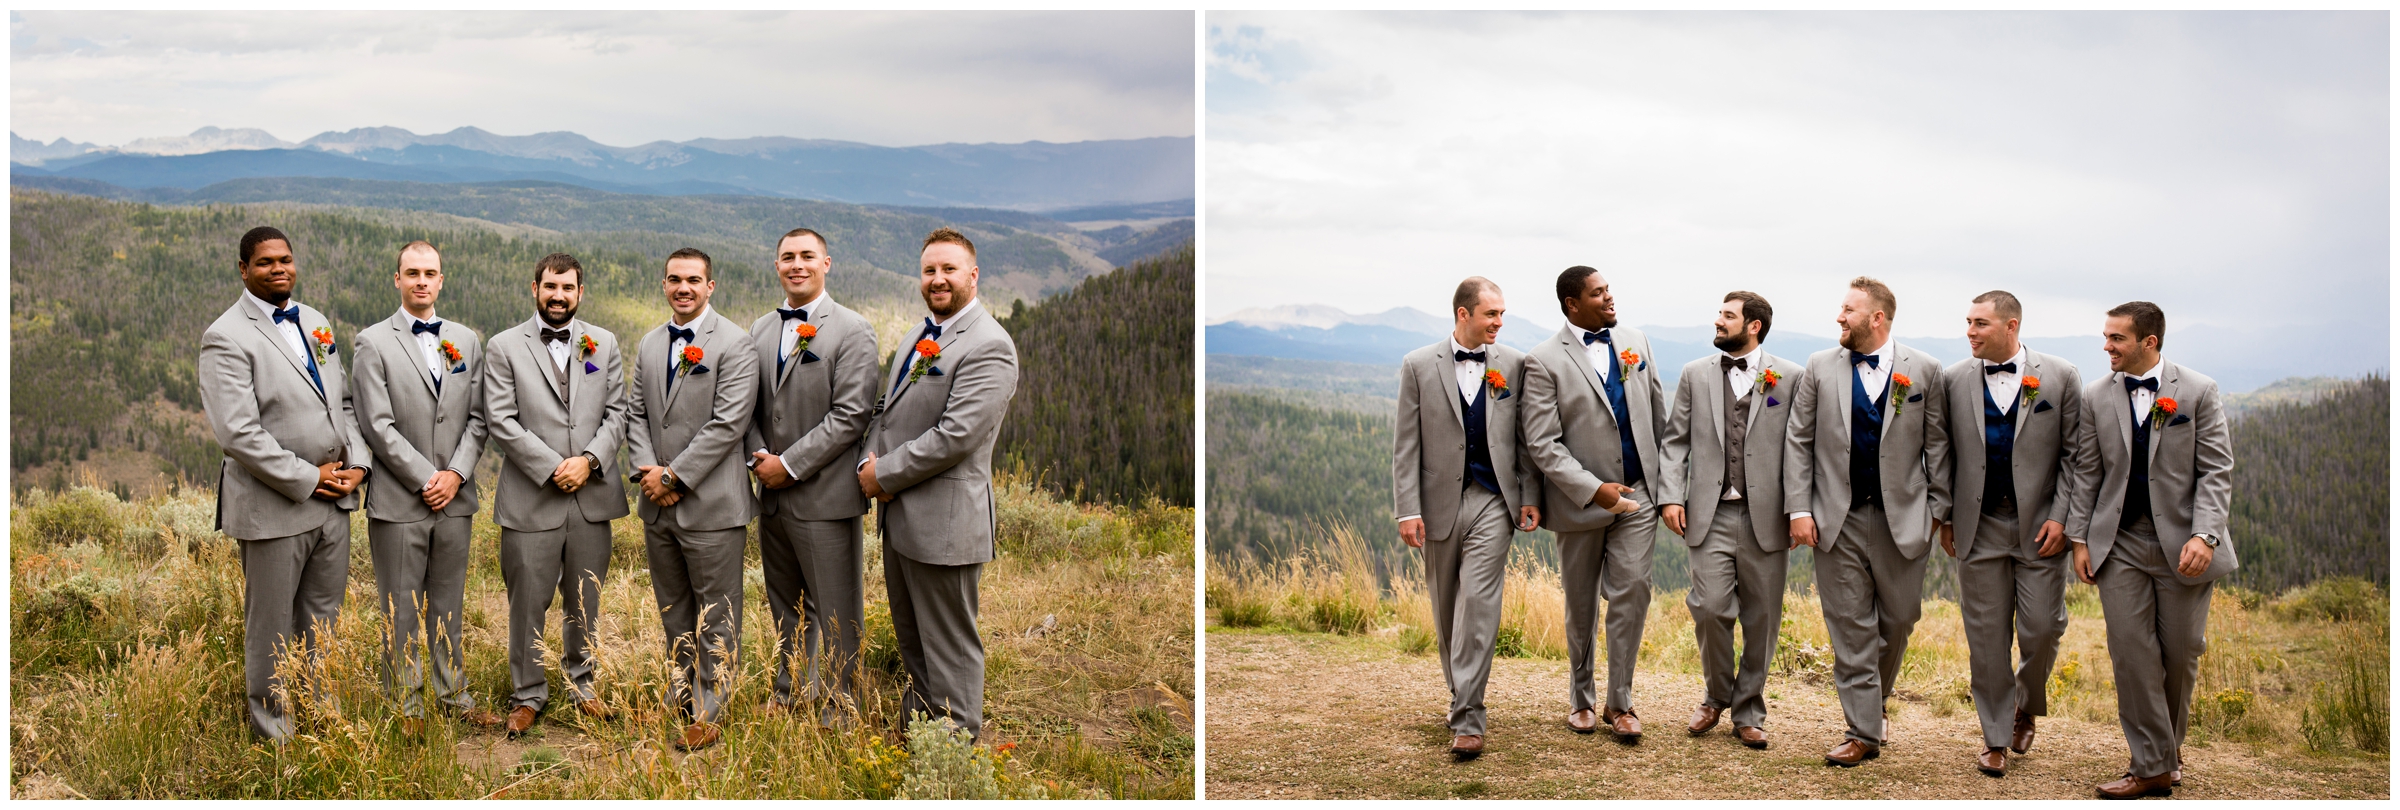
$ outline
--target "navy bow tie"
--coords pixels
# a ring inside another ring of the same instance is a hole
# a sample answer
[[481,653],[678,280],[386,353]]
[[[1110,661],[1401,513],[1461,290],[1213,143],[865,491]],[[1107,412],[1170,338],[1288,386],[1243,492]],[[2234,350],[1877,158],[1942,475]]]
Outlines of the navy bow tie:
[[1863,362],[1871,368],[1879,368],[1879,355],[1852,351],[1852,360],[1853,364]]
[[679,340],[688,343],[694,340],[695,334],[692,329],[676,327],[672,324],[667,324],[667,329],[671,342]]
[[1475,362],[1487,362],[1488,351],[1454,351],[1454,357],[1456,362],[1465,362],[1471,360]]
[[438,335],[444,322],[437,321],[433,322],[424,322],[420,321],[412,324],[411,330],[413,335],[416,334],[433,333]]
[[300,321],[300,312],[296,305],[288,308],[274,311],[272,315],[273,321],[278,323],[287,321],[292,323],[297,327]]
[[1587,346],[1595,342],[1605,343],[1613,346],[1610,328],[1596,331],[1586,331],[1583,335],[1583,343]]
[[2154,378],[2146,379],[2127,377],[2122,380],[2129,394],[2137,389],[2147,389],[2155,394],[2159,388],[2158,380]]
[[938,339],[941,335],[944,327],[934,323],[929,316],[924,322],[924,338],[929,339]]
[[2014,373],[2018,370],[2016,364],[2012,362],[1985,366],[1985,370],[1986,375],[2006,372],[2009,373]]
[[804,321],[808,320],[808,312],[803,308],[777,308],[777,311],[783,320],[798,319]]

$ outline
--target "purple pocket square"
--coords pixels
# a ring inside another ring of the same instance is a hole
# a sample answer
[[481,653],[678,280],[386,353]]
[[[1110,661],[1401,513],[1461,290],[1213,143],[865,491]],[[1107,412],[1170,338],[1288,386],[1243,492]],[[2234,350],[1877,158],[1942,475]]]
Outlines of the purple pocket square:
[[1772,396],[1767,397],[1767,407],[1774,407],[1780,404],[1778,400]]
[[596,373],[599,369],[596,365],[588,361],[584,363],[587,375],[589,374]]

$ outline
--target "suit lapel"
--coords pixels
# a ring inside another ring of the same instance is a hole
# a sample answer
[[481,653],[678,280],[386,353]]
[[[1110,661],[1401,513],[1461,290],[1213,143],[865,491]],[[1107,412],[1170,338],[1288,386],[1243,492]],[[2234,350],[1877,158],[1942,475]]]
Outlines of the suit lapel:
[[2037,378],[2047,376],[2045,371],[2039,366],[2038,356],[2028,349],[2025,352],[2027,359],[2024,369],[2020,372],[2020,387],[2017,397],[2017,403],[2012,412],[2012,425],[2011,434],[2012,438],[2019,436],[2036,402],[2029,401],[2023,396],[2024,391],[2023,380],[2028,377]]
[[[1453,366],[1448,373],[1444,373],[1442,355],[1437,354],[1430,363],[1424,365],[1419,376],[1429,374],[1439,383],[1436,387],[1444,393],[1455,422],[1464,427],[1463,395],[1458,393],[1455,377],[1455,359],[1452,359]],[[1440,346],[1447,349],[1447,341]]]
[[[672,345],[672,336],[662,334],[665,338],[667,362],[664,366],[665,372],[661,377],[662,387],[671,377],[674,383],[689,383],[688,374],[682,372],[680,361]],[[705,319],[697,319],[689,328],[695,333],[686,347],[700,346],[703,355],[702,364],[706,364],[708,357],[708,347],[703,344],[708,335]],[[664,387],[665,401],[659,413],[663,416],[671,413],[674,405],[678,400],[681,390],[689,387],[687,384]]]
[[1882,436],[1888,437],[1894,424],[1894,413],[1904,399],[1897,379],[1907,372],[1902,371],[1904,352],[1895,344],[1895,348],[1886,370],[1886,384],[1881,411]]
[[[2176,396],[2180,374],[2178,369],[2162,361],[2159,377],[2161,384],[2158,394],[2159,399],[2172,399]],[[2147,443],[2148,458],[2146,460],[2147,465],[2152,468],[2152,478],[2156,478],[2155,459],[2164,432],[2165,422],[2174,418],[2170,416],[2160,422],[2157,428],[2153,430]],[[2146,420],[2145,429],[2149,428]]]
[[1723,411],[1725,398],[1729,395],[1730,385],[1721,364],[1715,364],[1714,373],[1704,373],[1700,388],[1705,393],[1699,398],[1707,400],[1707,404],[1695,403],[1695,414],[1701,414],[1703,407],[1721,455],[1727,451],[1724,423],[1726,415]]
[[[410,360],[405,365],[418,371],[416,375],[423,384],[428,394],[438,406],[442,391],[433,384],[431,376],[424,367],[415,364],[423,361],[422,347],[414,340],[414,333],[409,330],[406,316],[396,314],[386,322],[390,325],[392,335],[391,342],[401,350],[400,356]],[[443,370],[447,373],[447,364]]]
[[1610,425],[1613,430],[1615,417],[1600,377],[1601,370],[1597,370],[1591,365],[1587,350],[1581,342],[1575,326],[1570,323],[1559,332],[1558,341],[1567,347],[1570,361],[1580,372],[1580,376],[1600,402],[1602,413],[1610,418]]
[[[1745,437],[1750,436],[1762,414],[1767,408],[1766,400],[1772,397],[1772,393],[1765,388],[1762,383],[1754,381],[1752,394],[1753,400],[1745,421]],[[1775,358],[1761,351],[1759,361],[1753,370],[1754,376],[1763,376],[1764,371],[1772,369]],[[1786,378],[1790,377],[1778,370],[1777,374]]]
[[786,359],[781,358],[782,336],[791,331],[792,323],[779,317],[774,325],[757,338],[756,347],[760,357],[777,360],[775,373],[767,375],[770,379],[768,390],[770,394],[780,389],[785,377],[798,362],[798,357]]
[[2129,464],[2132,444],[2132,421],[2130,392],[2125,389],[2122,382],[2129,375],[2120,372],[2112,374],[2111,381],[2117,384],[2112,385],[2104,397],[2115,413],[2120,442],[2119,446],[2125,450]]
[[[567,400],[558,383],[556,367],[547,349],[547,345],[540,337],[541,326],[538,316],[522,328],[529,338],[522,343],[526,347],[527,357],[538,371],[546,386],[563,405]],[[568,354],[571,367],[575,354],[572,337]],[[570,367],[570,377],[574,376]]]
[[[944,326],[942,335],[936,339],[936,357],[945,354],[958,338],[974,327],[985,314],[982,307],[977,306],[976,311],[956,317],[951,323]],[[902,381],[899,388],[891,397],[895,402],[917,383],[907,379],[908,368],[897,368],[895,374],[904,375],[896,378]],[[907,350],[914,345],[915,340],[908,340],[901,348],[899,357],[905,358]],[[924,328],[920,325],[913,333],[921,336]],[[937,360],[935,367],[940,366]],[[913,362],[908,365],[913,368]]]
[[[275,349],[277,354],[283,356],[303,381],[308,381],[309,376],[305,360],[292,354],[279,329],[271,317],[258,311],[257,307],[245,299],[240,304],[245,310],[253,324]],[[306,335],[307,330],[303,328],[302,345],[305,352],[308,341]],[[311,388],[316,387],[312,381]]]

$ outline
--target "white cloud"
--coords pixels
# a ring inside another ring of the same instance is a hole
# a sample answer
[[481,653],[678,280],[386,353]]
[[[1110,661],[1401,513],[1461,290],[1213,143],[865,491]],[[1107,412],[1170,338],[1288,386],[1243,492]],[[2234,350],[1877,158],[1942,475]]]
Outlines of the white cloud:
[[1405,305],[1438,312],[1459,277],[1485,274],[1511,292],[1512,309],[1543,331],[1560,323],[1549,288],[1560,268],[1589,263],[1608,275],[1632,324],[1704,325],[1726,289],[1764,293],[1795,331],[1827,334],[1845,279],[1862,273],[1886,279],[1899,292],[1901,334],[1951,334],[1971,296],[2007,287],[2026,301],[2028,335],[2092,334],[2108,306],[2138,298],[2159,302],[2175,325],[2329,329],[2383,354],[2389,327],[2388,17],[2377,14],[1773,14],[1342,15],[1209,13],[1208,315],[1261,305],[1319,303],[1367,313]]

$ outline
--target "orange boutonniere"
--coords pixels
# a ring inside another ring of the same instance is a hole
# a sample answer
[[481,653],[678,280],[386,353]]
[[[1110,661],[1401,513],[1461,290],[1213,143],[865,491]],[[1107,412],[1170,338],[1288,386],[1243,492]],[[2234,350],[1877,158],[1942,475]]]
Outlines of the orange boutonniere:
[[440,352],[447,361],[454,364],[462,362],[463,355],[450,340],[442,340],[439,345]]
[[590,335],[586,334],[581,337],[580,344],[582,354],[587,358],[594,354],[598,348],[595,340]]
[[684,375],[704,373],[708,370],[701,362],[704,357],[704,351],[698,345],[687,345],[683,350],[679,363],[679,373]]
[[918,356],[907,382],[912,383],[929,374],[939,376],[941,372],[934,368],[934,364],[940,357],[940,345],[929,337],[919,340],[913,347]]
[[330,359],[336,351],[336,345],[332,332],[327,328],[321,326],[312,331],[311,335],[316,342],[319,355],[321,359]]
[[1892,375],[1894,402],[1893,413],[1895,417],[1901,414],[1906,401],[1908,392],[1914,382],[1906,374],[1895,371]]
[[1510,389],[1504,375],[1499,370],[1487,370],[1483,380],[1497,395],[1496,399],[1507,399],[1510,395]]
[[2148,415],[2150,421],[2154,427],[2162,424],[2176,413],[2179,407],[2177,402],[2172,398],[2160,397],[2154,403]]
[[1640,356],[1636,353],[1629,350],[1621,350],[1619,356],[1619,360],[1624,367],[1633,368],[1639,365],[1640,361]]
[[817,327],[813,324],[803,322],[796,325],[794,330],[797,340],[790,354],[795,355],[800,355],[807,352],[809,343],[817,334]]
[[2029,404],[2037,400],[2039,395],[2040,381],[2039,377],[2027,375],[2021,378],[2024,400]]
[[1762,390],[1771,391],[1776,384],[1782,379],[1782,375],[1770,368],[1766,368],[1761,371],[1756,381],[1758,387]]

